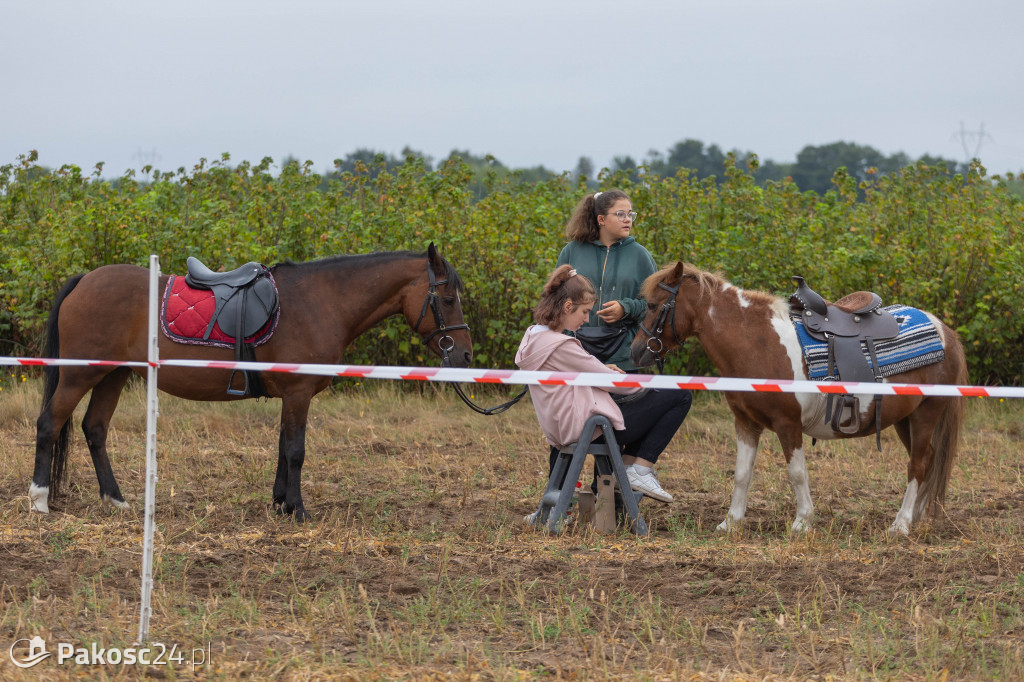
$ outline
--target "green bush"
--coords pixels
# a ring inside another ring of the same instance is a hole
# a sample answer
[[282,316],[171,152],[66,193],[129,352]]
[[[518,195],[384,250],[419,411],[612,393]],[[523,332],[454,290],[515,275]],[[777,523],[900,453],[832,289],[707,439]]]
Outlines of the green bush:
[[[568,174],[532,183],[513,173],[475,178],[467,165],[453,157],[431,172],[415,155],[393,168],[381,160],[339,171],[326,181],[307,164],[289,163],[277,170],[270,159],[231,166],[229,156],[170,173],[146,169],[141,181],[132,170],[113,182],[70,165],[51,171],[38,167],[34,151],[0,168],[0,353],[38,354],[51,299],[66,277],[117,261],[146,265],[149,253],[159,254],[164,272],[183,272],[185,257],[195,255],[214,268],[232,268],[252,259],[267,263],[382,250],[422,250],[433,240],[465,279],[464,311],[473,331],[478,366],[509,367],[534,301],[564,242],[563,225],[586,186]],[[1021,179],[990,177],[977,165],[967,177],[922,164],[860,182],[839,168],[826,195],[800,191],[791,180],[756,184],[757,157],[743,170],[729,157],[721,184],[683,170],[671,177],[658,177],[645,168],[601,174],[597,182],[629,192],[640,215],[636,235],[662,265],[680,258],[722,274],[738,286],[790,294],[793,274],[802,274],[822,294],[834,298],[856,289],[872,289],[887,302],[900,302],[931,311],[959,331],[966,346],[973,382],[1019,384],[1024,374],[1024,317],[1018,312],[1024,291],[1024,256],[1021,245],[1024,203],[1014,192]],[[349,351],[347,363],[420,365],[434,362],[404,323],[394,318],[365,334]],[[703,354],[692,341],[671,358],[666,371],[690,374],[714,373]]]

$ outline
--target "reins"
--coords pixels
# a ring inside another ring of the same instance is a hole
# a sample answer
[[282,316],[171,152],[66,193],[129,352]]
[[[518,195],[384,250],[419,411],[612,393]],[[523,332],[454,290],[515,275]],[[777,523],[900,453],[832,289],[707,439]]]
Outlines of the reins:
[[[441,309],[437,286],[449,284],[447,279],[437,280],[428,258],[427,267],[429,282],[429,289],[419,317],[412,329],[417,330],[429,307],[433,314],[436,326],[434,330],[423,338],[425,346],[438,334],[443,334],[438,340],[438,347],[442,354],[442,367],[452,367],[451,352],[455,346],[455,341],[448,332],[454,330],[464,329],[468,332],[470,328],[466,323],[446,327]],[[466,405],[479,414],[490,416],[503,413],[521,400],[528,391],[528,386],[524,386],[522,391],[512,399],[495,407],[485,408],[474,403],[465,393],[458,383],[451,383],[456,393]]]
[[521,392],[510,400],[497,406],[489,408],[483,408],[477,405],[466,395],[461,387],[458,383],[452,383],[453,388],[465,404],[478,413],[487,416],[491,416],[503,413],[521,400],[525,396],[528,391],[529,386],[524,386]]

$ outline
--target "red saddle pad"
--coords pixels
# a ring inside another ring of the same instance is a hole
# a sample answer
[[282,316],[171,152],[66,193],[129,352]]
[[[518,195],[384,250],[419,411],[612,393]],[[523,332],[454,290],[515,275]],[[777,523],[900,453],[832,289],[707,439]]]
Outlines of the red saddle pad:
[[[219,324],[215,323],[208,339],[202,339],[216,307],[213,291],[203,289],[196,289],[188,286],[184,277],[170,275],[164,293],[160,318],[163,334],[175,342],[190,344],[234,348],[235,338],[227,335],[221,329]],[[279,309],[261,330],[252,336],[244,339],[245,343],[257,346],[269,340],[276,327],[279,316]]]

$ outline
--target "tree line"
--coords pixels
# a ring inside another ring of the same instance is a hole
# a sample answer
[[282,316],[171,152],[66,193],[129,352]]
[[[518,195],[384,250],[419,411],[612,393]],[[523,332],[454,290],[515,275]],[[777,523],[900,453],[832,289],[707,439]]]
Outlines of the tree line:
[[[612,173],[624,172],[636,183],[645,175],[673,176],[680,172],[691,174],[698,179],[714,178],[717,184],[724,181],[726,159],[732,157],[742,166],[755,165],[751,175],[758,184],[790,180],[802,190],[823,194],[831,189],[833,173],[841,167],[860,182],[874,175],[888,175],[915,163],[944,168],[951,174],[967,172],[967,166],[960,162],[927,154],[915,159],[902,152],[887,155],[870,146],[841,141],[818,146],[808,144],[798,153],[794,162],[784,163],[769,159],[759,160],[754,152],[735,149],[727,152],[716,144],[706,144],[699,140],[689,138],[676,143],[665,151],[651,150],[639,161],[630,155],[614,156],[608,168]],[[485,193],[484,178],[488,175],[513,178],[521,182],[536,182],[550,179],[560,174],[541,165],[523,168],[510,168],[490,154],[477,155],[467,150],[454,149],[442,162],[458,157],[472,169],[476,184],[471,188],[478,197]],[[421,158],[428,169],[434,168],[434,159],[407,146],[398,156],[365,148],[360,148],[335,161],[333,169],[324,174],[325,184],[342,173],[351,171],[359,164],[391,170],[405,162],[410,157]],[[599,170],[591,157],[581,156],[571,173],[574,178],[583,180],[590,186],[596,187]]]

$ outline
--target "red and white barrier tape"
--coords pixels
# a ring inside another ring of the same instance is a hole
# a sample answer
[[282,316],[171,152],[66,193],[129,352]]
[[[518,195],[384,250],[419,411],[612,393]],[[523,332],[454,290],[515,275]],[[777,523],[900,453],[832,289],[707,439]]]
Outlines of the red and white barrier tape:
[[[833,382],[664,375],[544,372],[538,371],[423,367],[298,364],[167,359],[157,362],[159,368],[204,368],[228,370],[246,370],[355,378],[491,384],[528,385],[571,385],[601,387],[632,387],[744,392],[954,396],[1008,398],[1024,398],[1024,388],[991,386],[912,384],[861,382]],[[33,366],[116,366],[147,367],[149,363],[91,360],[20,358],[0,356],[0,365]]]

